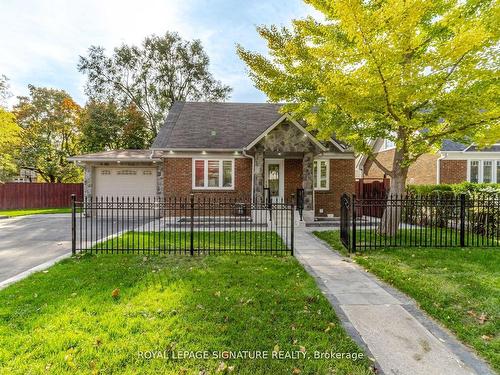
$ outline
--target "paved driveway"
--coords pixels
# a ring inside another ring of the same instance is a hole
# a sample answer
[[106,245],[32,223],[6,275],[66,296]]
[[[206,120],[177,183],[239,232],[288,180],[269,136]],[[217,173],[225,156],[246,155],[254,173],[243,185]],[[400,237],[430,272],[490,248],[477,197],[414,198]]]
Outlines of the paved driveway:
[[4,219],[0,219],[0,282],[1,282],[22,272],[58,257],[71,252],[71,218],[70,214],[51,214],[49,215],[35,215]]

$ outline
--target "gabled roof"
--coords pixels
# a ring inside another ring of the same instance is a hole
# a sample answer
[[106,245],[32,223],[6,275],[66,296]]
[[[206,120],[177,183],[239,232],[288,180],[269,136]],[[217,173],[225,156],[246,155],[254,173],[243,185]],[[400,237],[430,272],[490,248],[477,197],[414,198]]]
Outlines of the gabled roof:
[[[282,104],[265,103],[197,102],[175,102],[172,106],[165,122],[152,145],[151,149],[182,149],[187,150],[191,149],[212,150],[242,150],[246,148],[280,120],[287,116],[280,112]],[[335,140],[331,141],[335,145]]]

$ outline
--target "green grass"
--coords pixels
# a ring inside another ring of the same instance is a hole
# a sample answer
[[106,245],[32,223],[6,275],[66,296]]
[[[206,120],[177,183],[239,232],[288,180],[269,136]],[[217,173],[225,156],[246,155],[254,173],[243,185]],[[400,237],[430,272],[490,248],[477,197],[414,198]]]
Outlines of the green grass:
[[[326,298],[320,293],[314,281],[293,257],[268,257],[236,255],[206,256],[163,256],[87,254],[69,259],[0,291],[0,374],[68,373],[135,374],[139,373],[184,374],[215,373],[222,362],[234,367],[233,374],[290,374],[297,368],[301,374],[370,374],[368,360],[351,359],[317,360],[311,358],[315,350],[344,353],[358,353],[362,352],[345,333]],[[221,359],[211,357],[207,359],[146,359],[140,354],[149,351],[165,353],[194,350],[221,351],[253,350],[266,351],[270,357],[273,350],[300,351],[303,346],[309,359]],[[121,291],[118,298],[111,297],[116,287]]]
[[[193,233],[193,244],[195,249],[202,249],[208,251],[214,250],[246,252],[259,252],[259,249],[272,253],[287,253],[289,250],[282,238],[278,233],[269,231],[262,232],[256,231],[197,231]],[[129,231],[118,237],[96,244],[92,249],[101,250],[112,249],[116,250],[125,249],[165,249],[167,252],[172,251],[189,251],[191,238],[189,228],[187,232],[170,232],[166,231],[158,232],[141,232]]]
[[[463,342],[474,349],[498,371],[500,371],[500,248],[388,248],[364,252],[354,257],[356,262],[416,300],[420,307],[448,328]],[[318,236],[328,242],[334,249],[342,251],[338,231],[318,232]]]
[[11,217],[31,215],[40,214],[48,214],[67,213],[71,213],[71,208],[40,208],[38,209],[30,209],[8,210],[0,210],[0,216],[6,216]]
[[[442,247],[460,247],[460,238],[459,231],[447,228],[436,228],[432,229],[428,228],[416,228],[400,229],[395,236],[388,236],[380,234],[376,229],[362,228],[356,231],[356,246],[359,251],[370,250],[370,245],[372,248],[395,247],[413,247],[417,246]],[[485,246],[500,246],[500,241],[496,238],[483,236],[471,233],[467,233],[465,237],[465,245],[478,247]],[[338,231],[316,231],[315,235],[325,241],[336,245],[335,247],[345,255],[347,253],[340,241]]]

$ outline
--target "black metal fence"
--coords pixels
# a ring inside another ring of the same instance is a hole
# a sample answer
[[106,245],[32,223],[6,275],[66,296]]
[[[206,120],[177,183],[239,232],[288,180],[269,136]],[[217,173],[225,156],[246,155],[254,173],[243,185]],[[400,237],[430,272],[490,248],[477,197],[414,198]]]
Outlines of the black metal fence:
[[390,247],[500,247],[500,198],[499,194],[467,195],[426,195],[382,196],[370,198],[358,198],[354,195],[343,194],[341,198],[341,218],[340,229],[341,241],[350,252],[362,251],[379,248]]
[[243,199],[231,198],[224,199],[196,198],[192,195],[188,197],[176,198],[140,198],[118,197],[93,199],[78,201],[72,196],[72,250],[74,254],[78,252],[113,253],[157,253],[180,254],[245,253],[260,254],[293,254],[294,244],[294,204],[263,202],[248,202]]

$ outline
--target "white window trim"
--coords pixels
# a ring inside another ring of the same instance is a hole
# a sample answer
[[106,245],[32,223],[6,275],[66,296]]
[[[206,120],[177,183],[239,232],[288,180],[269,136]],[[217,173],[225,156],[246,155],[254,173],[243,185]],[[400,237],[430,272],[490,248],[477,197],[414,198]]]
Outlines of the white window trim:
[[[330,185],[329,187],[330,181],[330,160],[328,159],[315,159],[312,163],[319,162],[325,162],[326,164],[326,187],[323,188],[318,186],[319,187],[314,187],[314,175],[313,178],[313,185],[314,191],[326,191],[330,190]],[[316,176],[316,180],[319,184],[320,178],[320,170],[319,166],[316,170],[317,175]],[[314,167],[313,169],[313,176],[314,174]]]
[[471,163],[473,162],[477,162],[479,163],[478,168],[478,183],[483,183],[484,179],[484,163],[488,161],[492,163],[492,167],[491,165],[492,170],[491,177],[492,183],[495,183],[497,180],[497,163],[500,163],[500,159],[468,159],[467,162],[467,181],[471,183]]
[[[235,164],[234,159],[203,158],[192,158],[192,190],[235,190]],[[219,162],[219,187],[208,187],[208,161],[215,161]],[[196,181],[195,166],[197,161],[204,161],[204,187],[195,186]],[[230,161],[232,166],[231,175],[231,187],[223,187],[223,161]]]
[[[382,142],[382,144],[379,151],[386,151],[391,150],[396,148],[395,142],[387,139],[383,139]],[[394,144],[390,146],[387,146],[385,143],[389,141],[394,143]]]

